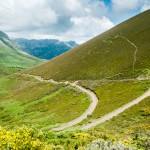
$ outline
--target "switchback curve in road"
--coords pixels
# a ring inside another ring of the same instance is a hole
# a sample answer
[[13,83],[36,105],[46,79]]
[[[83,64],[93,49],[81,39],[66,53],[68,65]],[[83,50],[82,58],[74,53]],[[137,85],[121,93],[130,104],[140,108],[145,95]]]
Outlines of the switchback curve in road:
[[147,91],[142,95],[134,100],[123,106],[117,109],[112,112],[107,114],[100,118],[94,121],[93,122],[83,126],[83,127],[80,128],[83,130],[87,130],[100,124],[108,120],[109,120],[118,115],[127,109],[137,104],[146,98],[150,96],[150,89]]
[[67,123],[66,123],[59,127],[55,128],[54,128],[51,130],[58,131],[63,130],[67,128],[71,127],[81,122],[94,112],[95,109],[97,105],[98,101],[98,99],[95,93],[94,92],[79,85],[77,85],[78,81],[76,81],[73,83],[67,82],[69,81],[59,82],[52,80],[54,79],[46,80],[42,78],[43,77],[27,74],[22,74],[30,77],[33,77],[38,80],[42,82],[48,82],[54,84],[63,84],[68,85],[77,89],[86,94],[90,97],[91,103],[87,110],[80,116],[77,118]]

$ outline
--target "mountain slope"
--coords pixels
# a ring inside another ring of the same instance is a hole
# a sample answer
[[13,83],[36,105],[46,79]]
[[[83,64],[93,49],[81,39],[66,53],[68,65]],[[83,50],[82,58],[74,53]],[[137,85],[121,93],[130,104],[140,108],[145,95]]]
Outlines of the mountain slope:
[[62,42],[58,40],[52,39],[35,40],[35,39],[30,40],[26,39],[12,39],[14,43],[18,46],[23,50],[26,52],[39,58],[45,59],[49,59],[48,60],[53,58],[77,46],[78,44],[74,41]]
[[102,34],[85,43],[62,55],[55,58],[48,62],[29,71],[29,73],[39,75],[45,78],[52,78],[56,80],[68,80],[91,79],[111,78],[120,77],[136,77],[143,73],[149,72],[150,66],[150,43],[149,45],[150,37],[150,9],[122,23]]
[[15,68],[14,69],[18,67],[19,68],[26,68],[34,66],[44,61],[42,60],[41,60],[26,53],[16,47],[15,46],[6,34],[0,31],[0,73],[2,74],[4,72],[10,72],[7,70],[14,70],[11,68]]

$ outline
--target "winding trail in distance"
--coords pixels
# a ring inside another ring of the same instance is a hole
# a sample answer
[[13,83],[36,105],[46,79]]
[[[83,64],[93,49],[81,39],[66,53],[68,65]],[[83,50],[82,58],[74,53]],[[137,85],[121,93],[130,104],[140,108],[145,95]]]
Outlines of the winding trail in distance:
[[135,64],[137,59],[136,56],[138,51],[137,46],[126,37],[122,36],[122,34],[118,36],[124,39],[135,48],[134,56],[132,57],[134,57],[133,60],[133,72],[135,69]]
[[94,112],[95,109],[97,105],[98,101],[98,99],[95,93],[92,91],[81,86],[77,85],[78,81],[76,81],[73,83],[68,82],[68,81],[63,82],[59,82],[52,80],[54,79],[46,80],[42,78],[43,77],[27,74],[21,74],[29,77],[33,77],[38,80],[42,82],[48,82],[54,84],[61,84],[70,85],[70,86],[75,88],[79,90],[84,93],[85,93],[90,97],[91,103],[87,110],[80,116],[77,118],[67,123],[66,123],[59,127],[54,128],[51,130],[58,131],[63,130],[67,128],[71,127],[81,122]]
[[109,120],[118,115],[127,109],[137,104],[144,99],[150,96],[150,89],[147,91],[142,95],[134,100],[123,106],[117,109],[112,112],[107,114],[100,118],[94,121],[93,122],[83,126],[83,127],[80,128],[83,130],[87,130],[100,124],[108,120]]

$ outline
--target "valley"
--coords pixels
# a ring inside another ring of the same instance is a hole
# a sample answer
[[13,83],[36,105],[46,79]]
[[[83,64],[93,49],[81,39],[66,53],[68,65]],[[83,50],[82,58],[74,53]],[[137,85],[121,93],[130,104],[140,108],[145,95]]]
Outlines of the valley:
[[60,41],[56,39],[44,39],[38,40],[34,39],[28,40],[30,39],[23,39],[17,38],[19,39],[12,39],[12,40],[16,46],[20,48],[24,51],[34,56],[42,59],[46,59],[49,60],[64,53],[73,48],[79,45],[74,41],[65,41],[67,42]]
[[2,77],[6,75],[20,71],[27,68],[32,67],[39,64],[44,62],[44,60],[42,60],[30,55],[29,54],[22,51],[21,49],[17,48],[6,34],[0,31],[0,77]]
[[150,146],[150,141],[149,137],[150,133],[150,47],[149,43],[150,39],[150,9],[139,14],[86,42],[56,57],[49,61],[34,57],[15,46],[8,36],[4,33],[0,31],[0,123],[0,149],[17,150],[77,150],[112,150],[149,150]]

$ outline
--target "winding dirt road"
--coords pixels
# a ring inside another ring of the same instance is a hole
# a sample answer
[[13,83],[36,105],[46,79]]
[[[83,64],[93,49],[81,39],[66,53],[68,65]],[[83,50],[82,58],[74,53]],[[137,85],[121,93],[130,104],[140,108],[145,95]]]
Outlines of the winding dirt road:
[[61,127],[54,128],[51,130],[58,131],[63,130],[67,128],[72,127],[72,126],[77,124],[81,122],[85,119],[86,119],[90,114],[91,116],[96,107],[98,102],[98,99],[95,93],[81,86],[77,85],[78,81],[73,82],[75,83],[70,83],[67,81],[63,82],[59,82],[52,80],[54,79],[46,80],[39,76],[37,76],[26,74],[22,74],[30,77],[33,77],[38,80],[42,82],[49,82],[53,84],[62,84],[69,85],[79,90],[84,93],[85,93],[90,97],[91,103],[88,109],[79,117],[69,122],[64,124],[65,125],[59,126]]
[[[88,109],[79,117],[59,127],[55,128],[54,128],[51,130],[58,131],[63,130],[67,128],[71,127],[79,123],[88,117],[88,115],[91,115],[95,109],[97,105],[98,101],[98,99],[95,93],[81,86],[77,85],[78,81],[76,81],[73,83],[68,82],[68,81],[63,82],[59,82],[52,80],[54,79],[46,80],[39,76],[30,75],[28,74],[23,74],[30,77],[33,77],[40,81],[45,82],[49,82],[55,84],[62,84],[69,85],[85,93],[90,96],[91,102],[91,103]],[[127,109],[137,104],[145,98],[150,96],[150,89],[147,91],[142,95],[134,100],[123,106],[113,111],[94,121],[93,122],[86,125],[83,125],[81,128],[81,130],[87,130],[100,124],[108,120],[109,120],[118,115]]]
[[83,130],[87,130],[100,124],[108,120],[109,120],[114,117],[118,115],[127,109],[137,104],[141,101],[147,97],[149,97],[150,95],[150,89],[147,91],[141,96],[129,103],[117,109],[112,112],[105,115],[99,119],[98,119],[93,122],[86,125],[81,128]]
[[88,115],[91,115],[95,109],[97,105],[98,101],[98,99],[94,92],[90,91],[91,90],[85,89],[86,88],[80,86],[75,83],[71,83],[69,84],[73,87],[75,87],[81,91],[87,94],[87,96],[88,94],[92,102],[87,110],[79,117],[61,126],[57,128],[55,128],[52,130],[58,131],[63,130],[79,123],[88,117]]

